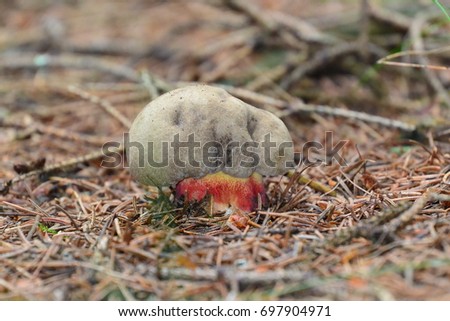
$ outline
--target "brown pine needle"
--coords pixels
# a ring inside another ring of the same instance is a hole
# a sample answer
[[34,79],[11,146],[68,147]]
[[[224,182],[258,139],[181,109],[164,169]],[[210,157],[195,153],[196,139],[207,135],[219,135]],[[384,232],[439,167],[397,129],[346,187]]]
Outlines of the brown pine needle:
[[426,65],[422,64],[405,62],[391,61],[393,59],[406,56],[424,56],[442,53],[445,52],[450,51],[450,45],[445,47],[431,50],[423,51],[419,51],[411,50],[394,53],[382,58],[377,61],[377,64],[391,65],[396,66],[416,68],[421,68],[435,70],[446,71],[450,70],[450,67],[437,65]]

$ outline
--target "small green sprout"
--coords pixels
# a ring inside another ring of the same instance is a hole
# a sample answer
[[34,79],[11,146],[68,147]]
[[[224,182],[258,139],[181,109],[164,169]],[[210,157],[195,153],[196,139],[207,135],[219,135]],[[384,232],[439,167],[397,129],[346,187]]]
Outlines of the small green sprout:
[[38,225],[39,228],[42,232],[54,235],[58,233],[56,230],[52,229],[44,224],[40,223]]

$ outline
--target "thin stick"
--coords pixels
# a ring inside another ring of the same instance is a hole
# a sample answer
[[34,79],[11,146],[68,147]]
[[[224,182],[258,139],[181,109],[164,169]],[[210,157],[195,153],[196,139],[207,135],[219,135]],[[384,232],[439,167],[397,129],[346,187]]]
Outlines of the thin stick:
[[437,70],[446,71],[450,70],[450,67],[435,65],[427,65],[412,63],[403,62],[383,61],[380,60],[376,63],[387,65],[406,67],[416,68],[425,69]]
[[248,99],[258,103],[271,105],[284,110],[277,113],[277,116],[281,118],[289,116],[298,112],[315,113],[331,116],[341,117],[365,122],[380,125],[384,127],[393,128],[406,132],[412,132],[418,128],[416,126],[403,122],[379,116],[356,111],[337,108],[325,105],[305,104],[300,102],[290,103],[278,99],[241,88],[238,88],[226,85],[216,85],[225,89],[234,95],[244,99]]
[[450,67],[442,66],[438,65],[434,65],[426,64],[428,65],[414,63],[390,61],[390,60],[401,57],[408,56],[425,56],[443,53],[444,52],[450,51],[450,46],[445,46],[447,47],[438,48],[431,50],[410,50],[394,53],[382,58],[377,61],[377,64],[391,65],[398,66],[402,66],[416,68],[426,68],[434,70],[439,70],[446,71],[450,70]]
[[100,106],[108,113],[120,122],[125,128],[130,128],[132,123],[127,117],[120,112],[108,101],[97,96],[87,92],[75,86],[70,85],[68,88],[69,92],[76,94],[82,98]]
[[19,56],[3,58],[0,61],[0,69],[10,70],[19,69],[35,69],[52,67],[53,68],[66,68],[95,70],[111,74],[138,83],[140,82],[139,74],[133,69],[115,63],[107,62],[103,59],[82,56],[64,55],[54,56],[46,54],[39,54],[41,55],[23,56]]
[[80,230],[80,228],[78,224],[65,209],[60,206],[61,205],[56,204],[55,207],[65,215],[66,215],[77,230]]

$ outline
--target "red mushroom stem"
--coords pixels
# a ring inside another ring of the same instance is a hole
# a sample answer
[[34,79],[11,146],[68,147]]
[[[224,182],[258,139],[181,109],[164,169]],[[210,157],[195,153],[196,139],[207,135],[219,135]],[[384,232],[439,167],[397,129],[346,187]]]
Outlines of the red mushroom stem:
[[207,175],[201,178],[188,178],[179,182],[176,187],[176,198],[180,199],[184,197],[185,201],[191,202],[194,201],[201,202],[205,197],[210,196],[212,200],[214,209],[219,211],[225,210],[230,206],[248,212],[255,210],[258,206],[258,199],[261,199],[264,206],[267,202],[262,176],[255,172],[249,178],[237,178],[221,172],[216,173]]

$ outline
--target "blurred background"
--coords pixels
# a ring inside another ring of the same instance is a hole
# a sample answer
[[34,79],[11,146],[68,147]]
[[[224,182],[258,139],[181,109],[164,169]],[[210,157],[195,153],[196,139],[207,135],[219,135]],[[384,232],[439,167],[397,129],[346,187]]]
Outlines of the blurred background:
[[[183,82],[202,82],[228,85],[248,90],[239,96],[260,107],[279,112],[292,131],[295,140],[300,143],[306,139],[321,139],[317,135],[309,136],[296,129],[321,119],[331,130],[336,125],[320,116],[295,112],[292,106],[305,103],[360,111],[402,121],[413,126],[442,129],[447,123],[450,105],[449,90],[449,53],[450,21],[442,11],[449,8],[448,0],[436,1],[344,1],[264,0],[242,1],[233,0],[171,1],[45,1],[16,0],[0,2],[0,116],[16,121],[41,107],[52,115],[52,125],[73,129],[78,132],[109,137],[114,134],[108,117],[101,117],[102,109],[71,109],[64,92],[72,85],[110,99],[130,120],[153,97]],[[390,54],[407,50],[424,51],[435,50],[430,56],[408,55],[392,59],[399,62],[441,66],[441,70],[422,70],[406,66],[379,65],[376,61]],[[54,117],[62,111],[83,114],[83,123],[67,121],[67,117]],[[254,92],[293,104],[275,103],[260,97],[251,97]],[[43,118],[41,123],[46,124],[48,119]],[[60,94],[53,95],[57,87]]]
[[[2,260],[0,299],[62,300],[139,299],[413,299],[449,299],[449,201],[430,201],[428,187],[448,195],[450,148],[450,1],[406,0],[191,0],[95,0],[0,0],[0,251]],[[208,218],[159,205],[157,189],[136,184],[122,167],[115,170],[100,167],[101,145],[110,140],[120,141],[136,115],[148,102],[168,90],[194,82],[208,83],[226,88],[231,94],[279,116],[289,128],[298,152],[306,141],[324,142],[326,131],[333,131],[334,141],[349,140],[342,152],[349,165],[346,169],[337,165],[313,167],[304,172],[306,179],[296,184],[285,177],[265,179],[271,205],[265,215],[248,214],[254,225],[244,225],[246,236],[228,227],[227,217]],[[387,227],[390,219],[416,202],[406,224]],[[343,242],[336,230],[350,232]],[[37,169],[38,175],[16,178]],[[390,235],[379,228],[392,228]]]

